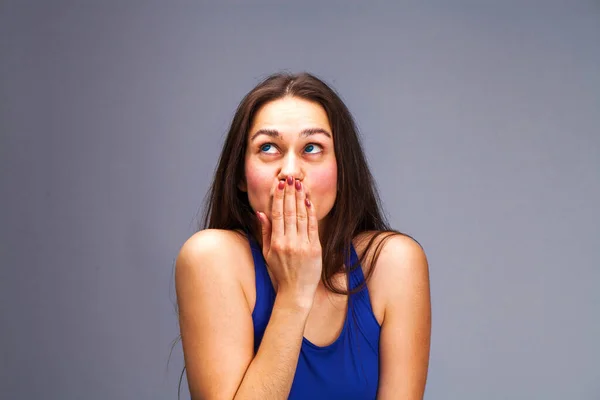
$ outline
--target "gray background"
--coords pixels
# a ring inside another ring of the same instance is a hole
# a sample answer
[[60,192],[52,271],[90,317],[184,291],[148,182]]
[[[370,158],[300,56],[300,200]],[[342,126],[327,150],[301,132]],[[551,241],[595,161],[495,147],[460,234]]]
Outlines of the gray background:
[[426,399],[600,399],[600,110],[600,3],[596,1],[450,1],[398,3],[350,1],[288,3],[281,1],[220,1],[218,5],[191,1],[0,1],[0,177],[1,181],[0,236],[0,399],[174,399],[183,361],[179,344],[167,365],[171,341],[178,335],[172,269],[179,247],[191,235],[233,112],[240,98],[268,73],[283,69],[314,72],[339,90],[358,121],[368,157],[393,227],[414,235],[425,246],[430,262],[434,330]]

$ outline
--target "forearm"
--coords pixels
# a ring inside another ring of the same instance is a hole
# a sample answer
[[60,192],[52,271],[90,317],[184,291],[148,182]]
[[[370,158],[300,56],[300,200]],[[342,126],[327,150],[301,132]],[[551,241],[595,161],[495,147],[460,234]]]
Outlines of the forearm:
[[302,305],[286,296],[278,294],[275,301],[271,316],[257,353],[248,367],[234,399],[245,399],[276,400],[288,398],[298,362],[305,327],[312,302]]

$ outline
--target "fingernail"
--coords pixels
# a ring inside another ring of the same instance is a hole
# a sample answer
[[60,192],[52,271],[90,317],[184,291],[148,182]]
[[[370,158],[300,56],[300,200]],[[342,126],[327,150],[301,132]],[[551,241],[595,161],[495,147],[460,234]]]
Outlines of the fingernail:
[[288,185],[292,185],[294,181],[294,178],[290,176],[289,177],[288,175],[287,180]]
[[307,207],[311,207],[311,203],[309,199],[307,197],[305,200],[305,203]]
[[300,191],[302,188],[301,182],[298,180],[295,181],[295,186],[296,190]]
[[279,181],[278,185],[278,189],[280,189],[280,190],[284,189],[285,183],[284,181]]

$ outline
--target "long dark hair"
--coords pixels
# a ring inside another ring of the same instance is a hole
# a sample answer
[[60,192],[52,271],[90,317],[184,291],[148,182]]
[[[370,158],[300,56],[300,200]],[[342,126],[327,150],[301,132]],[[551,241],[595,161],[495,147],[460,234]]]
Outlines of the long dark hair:
[[[337,193],[335,202],[328,216],[321,245],[323,257],[322,282],[330,291],[340,294],[348,294],[361,290],[372,276],[373,268],[368,268],[363,284],[351,291],[332,284],[334,275],[341,272],[349,255],[352,240],[361,233],[373,231],[357,264],[347,268],[346,273],[360,266],[369,254],[369,265],[375,265],[382,246],[388,238],[400,232],[391,229],[385,218],[376,186],[361,145],[356,124],[350,112],[337,93],[320,79],[310,73],[276,73],[263,80],[244,97],[237,108],[222,149],[212,184],[207,195],[203,218],[197,229],[213,229],[240,230],[252,233],[255,238],[260,238],[258,221],[248,201],[247,193],[237,187],[244,179],[245,156],[247,144],[247,136],[255,115],[264,104],[288,96],[294,96],[320,104],[326,112],[332,130],[337,167]],[[375,240],[383,234],[383,240]],[[375,249],[372,253],[371,248],[376,242]]]
[[[322,243],[323,264],[322,281],[327,288],[335,293],[346,294],[347,290],[334,286],[332,280],[334,274],[341,272],[353,238],[365,231],[392,232],[381,209],[380,200],[359,139],[357,127],[351,114],[337,93],[320,79],[310,73],[276,73],[261,82],[242,99],[235,114],[223,147],[214,178],[207,197],[202,224],[198,229],[239,229],[253,233],[258,239],[258,221],[248,201],[247,193],[237,187],[244,179],[244,165],[248,133],[255,115],[264,104],[288,96],[294,96],[320,104],[326,111],[332,130],[338,175],[338,190],[335,203],[328,216]],[[373,268],[368,268],[366,280],[370,277]]]

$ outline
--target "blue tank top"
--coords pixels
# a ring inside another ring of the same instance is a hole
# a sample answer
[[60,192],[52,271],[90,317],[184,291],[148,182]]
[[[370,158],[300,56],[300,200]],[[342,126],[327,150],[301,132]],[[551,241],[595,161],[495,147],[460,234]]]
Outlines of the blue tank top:
[[[367,287],[359,292],[349,296],[347,313],[342,330],[338,338],[331,344],[323,347],[315,345],[303,337],[298,363],[289,397],[292,400],[330,400],[334,399],[355,400],[375,399],[378,385],[379,369],[379,346],[380,326],[373,313]],[[268,273],[263,255],[258,243],[248,235],[254,261],[256,286],[256,302],[252,315],[254,330],[254,354],[257,352],[270,317],[276,294]],[[359,266],[350,273],[349,280],[351,289],[358,287],[364,280],[363,269]],[[354,265],[358,260],[354,247],[352,245],[349,263],[345,263],[346,267]]]

